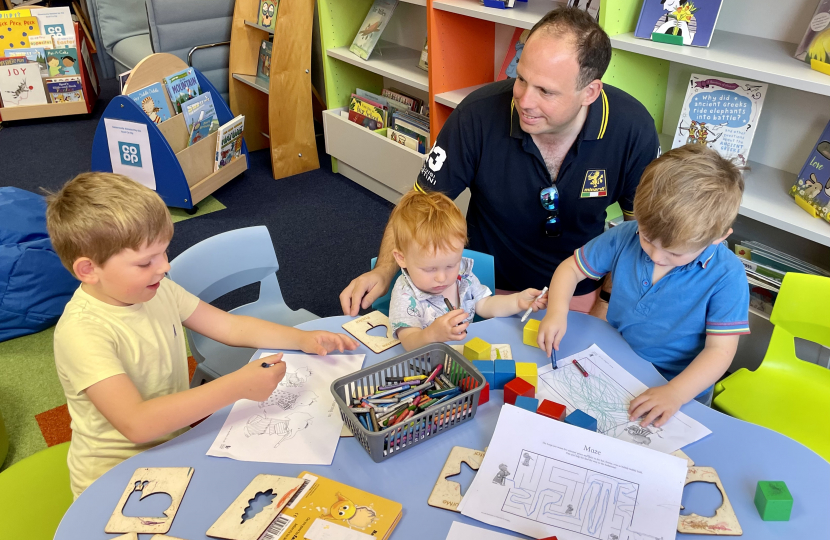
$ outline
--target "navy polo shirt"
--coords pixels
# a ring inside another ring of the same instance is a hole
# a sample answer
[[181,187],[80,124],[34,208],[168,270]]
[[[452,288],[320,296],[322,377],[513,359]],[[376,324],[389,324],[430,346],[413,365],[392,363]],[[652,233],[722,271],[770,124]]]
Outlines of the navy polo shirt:
[[[490,84],[470,94],[448,118],[423,166],[414,189],[442,191],[454,200],[468,186],[471,190],[471,199],[467,215],[469,248],[495,256],[496,287],[509,290],[539,289],[548,284],[556,267],[579,247],[603,232],[606,207],[618,201],[625,213],[632,214],[634,195],[644,168],[659,154],[659,144],[653,120],[643,105],[621,90],[605,84],[600,96],[590,107],[583,128],[561,164],[556,183],[560,193],[559,214],[562,221],[562,235],[557,238],[546,237],[542,227],[549,213],[540,204],[540,191],[553,182],[540,152],[530,135],[522,130],[512,101],[514,78]],[[586,280],[577,289],[577,294],[585,294],[597,288],[597,283]]]
[[693,261],[686,265],[673,268],[655,284],[651,283],[654,265],[639,243],[638,223],[631,220],[609,230],[576,251],[574,257],[578,267],[590,280],[597,280],[608,273],[613,273],[613,290],[607,312],[607,321],[616,329],[639,356],[655,365],[663,376],[670,380],[688,366],[703,349],[707,335],[736,335],[749,333],[748,320],[749,292],[744,267],[735,254],[722,244],[710,245]]

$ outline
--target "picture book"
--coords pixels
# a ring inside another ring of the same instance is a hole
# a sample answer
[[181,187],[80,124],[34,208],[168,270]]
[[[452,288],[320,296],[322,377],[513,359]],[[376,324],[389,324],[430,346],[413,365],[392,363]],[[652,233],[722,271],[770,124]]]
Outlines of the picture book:
[[11,56],[7,57],[0,57],[0,66],[4,66],[20,64],[24,64],[29,62],[25,56]]
[[350,47],[350,51],[366,61],[369,58],[379,39],[383,31],[391,18],[399,0],[375,0],[364,20]]
[[387,130],[387,138],[399,144],[418,152],[420,152],[419,147],[419,142],[417,138],[405,134],[390,127]]
[[389,104],[389,100],[384,97],[362,89],[358,87],[355,92],[358,96],[367,100],[372,101],[388,109]]
[[30,62],[38,64],[41,77],[44,77],[48,75],[48,67],[46,61],[46,54],[44,48],[32,47],[27,48],[7,49],[4,51],[5,57],[23,56]]
[[55,45],[55,48],[76,48],[76,41],[74,35],[69,35],[67,36],[54,36],[53,41]]
[[418,67],[424,71],[428,71],[428,41],[425,37],[425,42],[422,50],[420,55]]
[[78,75],[77,62],[78,57],[76,48],[56,48],[50,50],[46,54],[46,61],[48,65],[48,76],[74,75]]
[[163,82],[172,105],[176,114],[182,112],[182,103],[183,103],[202,93],[201,92],[200,86],[193,68],[188,68],[163,78]]
[[393,100],[406,105],[413,111],[417,111],[423,106],[423,100],[406,94],[398,90],[392,89],[384,89],[382,92],[382,96],[390,100]]
[[0,36],[2,36],[2,46],[6,49],[26,48],[30,46],[28,36],[41,34],[40,26],[36,17],[32,16],[21,16],[10,18],[0,18]]
[[828,123],[821,134],[797,177],[796,181],[790,190],[790,194],[795,197],[796,203],[814,216],[830,221],[830,123]]
[[364,127],[373,131],[383,128],[382,124],[377,120],[363,115],[353,110],[348,112],[348,119],[353,122]]
[[139,105],[152,122],[159,124],[171,117],[162,86],[159,82],[153,84],[131,93],[127,95]]
[[215,110],[210,91],[205,93],[190,100],[182,105],[182,113],[190,136],[188,146],[194,144],[219,128],[219,122]]
[[516,69],[525,43],[530,31],[526,29],[516,28],[514,32],[499,74],[497,80],[504,80],[508,78],[517,78]]
[[242,146],[244,127],[244,116],[240,115],[217,129],[217,142],[214,171],[216,171],[242,156]]
[[297,493],[287,504],[260,537],[278,539],[300,538],[321,540],[325,539],[370,538],[381,540],[388,539],[397,525],[402,515],[402,505],[398,503],[333,480],[306,472],[302,472],[297,476],[305,481]]
[[702,144],[718,151],[724,158],[731,159],[736,158],[740,165],[746,165],[751,145],[768,86],[764,83],[692,74],[684,101],[678,125],[672,144],[672,149],[688,144]]
[[599,21],[600,0],[568,0],[568,7],[575,7],[587,12],[593,19]]
[[830,5],[830,0],[820,0],[812,17],[801,42],[796,50],[795,58],[810,64],[812,60],[825,63],[830,63],[830,56],[824,46],[824,42],[830,37]]
[[277,13],[279,6],[279,0],[260,0],[257,22],[258,25],[265,27],[274,32],[276,23]]
[[677,41],[685,45],[709,47],[723,0],[644,0],[638,22],[634,32],[635,37],[652,40],[652,34],[678,37]]
[[258,83],[268,87],[270,78],[271,61],[272,43],[267,40],[262,40],[259,50],[257,65],[257,71],[256,76]]
[[12,18],[27,17],[31,16],[31,9],[16,9],[14,10],[0,11],[0,19],[7,19]]
[[[33,15],[37,18],[40,26],[40,34],[51,36],[56,36],[71,37],[74,43],[74,26],[69,7],[56,7],[52,8],[38,9],[33,11]],[[72,47],[76,46],[73,43]]]
[[48,103],[46,94],[40,74],[40,69],[37,63],[28,62],[14,65],[5,65],[0,68],[0,97],[3,107],[13,107]]
[[83,101],[84,99],[83,88],[80,76],[69,76],[71,77],[47,78],[45,80],[51,103],[57,103]]
[[123,94],[124,92],[124,88],[131,73],[132,73],[132,69],[123,73],[117,75],[117,78],[119,82],[120,89],[120,93]]
[[30,47],[35,48],[51,49],[55,48],[53,37],[49,35],[29,35],[29,43]]
[[379,128],[375,129],[380,129],[386,126],[387,114],[387,110],[380,104],[359,96],[356,94],[352,94],[349,105],[349,110],[356,112],[368,118],[375,120],[379,123]]

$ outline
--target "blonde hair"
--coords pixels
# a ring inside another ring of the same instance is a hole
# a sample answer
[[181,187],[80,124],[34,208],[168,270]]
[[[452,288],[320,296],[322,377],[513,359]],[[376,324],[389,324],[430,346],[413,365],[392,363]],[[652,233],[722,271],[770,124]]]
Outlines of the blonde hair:
[[87,257],[98,265],[104,265],[109,258],[125,249],[137,250],[146,245],[159,241],[169,241],[173,234],[173,225],[168,211],[162,199],[153,191],[125,176],[118,174],[98,172],[82,173],[67,183],[56,193],[47,196],[47,228],[55,250],[65,267],[74,275],[73,264],[78,258]]
[[744,187],[742,168],[704,145],[690,144],[665,153],[646,167],[635,195],[634,210],[640,229],[648,235],[650,240],[659,240],[663,249],[678,248],[697,250],[727,234],[738,213]]
[[439,192],[431,192],[425,193],[413,190],[404,195],[390,216],[389,223],[396,249],[403,251],[414,242],[422,248],[434,251],[445,251],[455,248],[453,240],[465,246],[467,239],[467,230],[465,218],[451,199]]

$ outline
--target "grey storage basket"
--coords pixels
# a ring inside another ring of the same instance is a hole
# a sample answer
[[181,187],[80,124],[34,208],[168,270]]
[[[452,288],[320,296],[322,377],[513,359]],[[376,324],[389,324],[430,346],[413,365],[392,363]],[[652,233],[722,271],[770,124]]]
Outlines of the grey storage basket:
[[[332,383],[331,390],[340,409],[341,416],[354,435],[375,462],[381,462],[398,453],[453,427],[470,420],[475,416],[480,392],[486,383],[483,375],[462,355],[444,343],[435,343],[379,363],[336,380]],[[438,364],[443,364],[442,371],[452,383],[462,387],[462,393],[438,406],[415,415],[405,421],[377,432],[367,430],[349,409],[350,399],[369,395],[379,386],[385,386],[387,377],[402,377],[425,374],[429,376]]]

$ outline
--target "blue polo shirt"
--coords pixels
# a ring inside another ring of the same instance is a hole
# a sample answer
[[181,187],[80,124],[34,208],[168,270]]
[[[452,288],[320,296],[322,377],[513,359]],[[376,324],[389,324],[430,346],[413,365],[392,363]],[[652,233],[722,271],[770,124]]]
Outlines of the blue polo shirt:
[[672,379],[690,364],[703,349],[707,335],[736,335],[749,333],[748,320],[749,293],[744,266],[729,249],[721,244],[708,246],[693,262],[681,267],[675,267],[655,284],[651,283],[654,264],[640,246],[637,221],[629,221],[609,230],[577,250],[573,255],[578,267],[586,277],[597,280],[609,272],[613,274],[613,289],[606,318],[639,356],[652,363],[665,378]]

